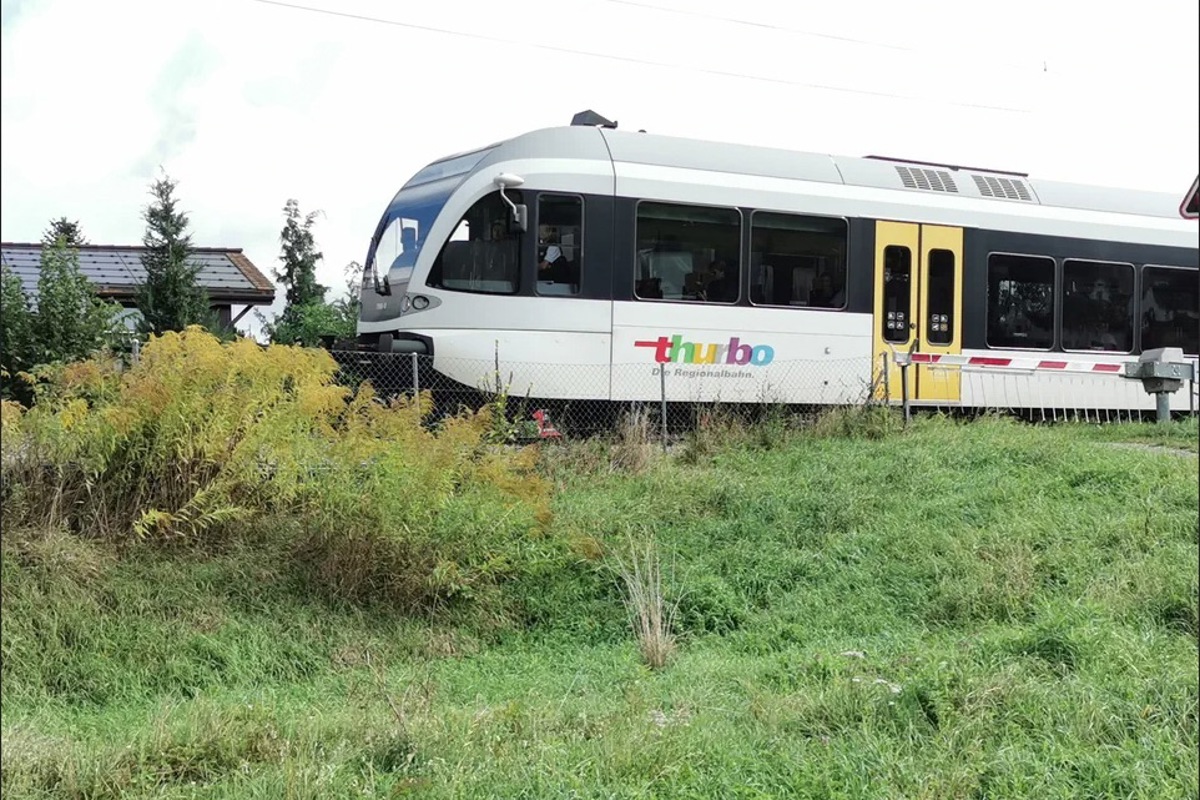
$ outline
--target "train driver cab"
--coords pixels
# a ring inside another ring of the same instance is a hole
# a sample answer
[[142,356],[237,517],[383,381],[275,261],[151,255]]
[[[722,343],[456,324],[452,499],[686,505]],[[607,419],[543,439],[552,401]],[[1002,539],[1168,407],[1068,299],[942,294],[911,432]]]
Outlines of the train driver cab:
[[582,257],[582,202],[579,197],[548,194],[543,194],[538,197],[537,290],[538,295],[572,295],[580,293],[580,269]]

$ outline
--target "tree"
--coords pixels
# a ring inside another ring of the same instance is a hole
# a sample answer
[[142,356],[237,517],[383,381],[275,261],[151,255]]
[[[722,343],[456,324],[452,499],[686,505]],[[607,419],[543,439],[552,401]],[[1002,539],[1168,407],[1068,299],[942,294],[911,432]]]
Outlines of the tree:
[[334,301],[334,305],[338,310],[341,317],[349,327],[349,332],[345,336],[351,336],[355,335],[361,304],[361,293],[363,278],[363,267],[358,261],[351,261],[343,269],[343,277],[346,282],[346,295]]
[[121,306],[98,297],[93,286],[80,270],[78,243],[85,242],[78,224],[61,219],[52,222],[44,235],[40,261],[36,309],[32,306],[19,278],[7,266],[3,266],[0,354],[0,365],[6,374],[2,395],[28,401],[30,395],[14,381],[17,374],[42,364],[84,360],[103,348],[119,345],[119,338],[124,329],[118,318]]
[[331,337],[336,341],[353,337],[356,333],[359,304],[357,291],[362,272],[362,266],[352,261],[344,270],[348,283],[346,294],[329,303],[317,301],[297,306],[290,306],[272,323],[264,322],[264,329],[272,342],[299,345],[309,347],[319,346],[324,338]]
[[137,305],[143,317],[138,326],[143,333],[161,334],[167,331],[180,331],[191,324],[201,325],[212,329],[216,327],[216,316],[211,310],[207,292],[196,282],[200,267],[189,259],[192,251],[187,215],[179,210],[174,193],[177,183],[165,175],[153,184],[151,191],[154,200],[142,214],[147,226],[142,242],[147,251],[141,258],[146,271],[146,281],[137,289]]
[[89,244],[82,233],[81,227],[78,221],[70,221],[64,216],[51,221],[50,227],[44,232],[42,240],[44,246],[53,246],[59,238],[63,238],[68,246],[77,248]]
[[113,343],[120,323],[116,319],[121,307],[110,301],[103,301],[96,294],[93,286],[79,269],[79,250],[60,234],[55,241],[42,247],[36,312],[33,316],[33,332],[36,345],[36,363],[69,362],[86,359],[96,351]]
[[324,302],[326,288],[316,282],[316,265],[324,256],[316,248],[313,228],[318,211],[311,212],[302,218],[297,200],[289,199],[285,206],[285,225],[280,234],[282,271],[276,271],[275,276],[286,288],[286,308]]
[[[265,325],[269,337],[274,343],[318,346],[323,337],[345,338],[347,329],[343,301],[325,303],[327,288],[316,281],[316,266],[324,257],[317,248],[313,228],[320,211],[301,215],[298,200],[289,199],[284,208],[285,224],[280,233],[282,269],[275,271],[275,278],[286,287],[286,306],[274,323]],[[354,328],[352,323],[349,329],[352,336]]]
[[310,347],[320,346],[324,338],[344,339],[354,335],[355,329],[355,320],[347,320],[342,310],[333,304],[319,303],[312,303],[304,306],[291,307],[291,313],[286,316],[282,315],[275,323],[265,326],[272,342]]
[[331,302],[329,306],[333,312],[333,320],[325,335],[332,336],[337,340],[350,339],[356,335],[360,304],[360,296],[363,267],[356,261],[351,261],[343,270],[343,276],[346,282],[344,295]]
[[6,265],[0,265],[0,370],[7,374],[0,375],[0,398],[24,397],[24,393],[18,390],[16,380],[18,372],[26,370],[33,365],[34,347],[33,318],[28,299],[19,277]]

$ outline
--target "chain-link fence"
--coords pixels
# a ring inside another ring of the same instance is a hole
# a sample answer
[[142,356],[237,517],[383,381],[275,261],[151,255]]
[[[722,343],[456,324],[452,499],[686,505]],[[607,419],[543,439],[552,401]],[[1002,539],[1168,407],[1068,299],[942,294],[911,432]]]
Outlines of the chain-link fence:
[[[587,435],[612,431],[627,412],[640,412],[655,430],[669,436],[692,429],[700,418],[718,409],[751,420],[782,411],[807,414],[832,406],[905,405],[895,363],[886,369],[868,358],[773,362],[767,368],[641,363],[598,364],[514,362],[503,358],[471,359],[411,354],[332,350],[341,370],[339,380],[352,386],[368,380],[382,396],[404,396],[428,390],[435,401],[433,420],[464,407],[474,409],[503,396],[510,417],[524,436]],[[914,366],[907,381],[908,405],[916,412],[1010,412],[1041,421],[1080,419],[1102,423],[1154,417],[1156,401],[1137,382],[1112,373],[1098,375]],[[1171,402],[1176,412],[1196,412],[1196,383],[1188,382]]]
[[366,380],[384,397],[405,396],[428,390],[435,400],[435,418],[463,407],[478,408],[502,395],[514,420],[528,422],[531,434],[590,434],[612,430],[625,413],[643,411],[656,429],[675,434],[693,427],[699,411],[719,408],[751,418],[782,406],[805,409],[834,405],[862,405],[872,400],[870,359],[775,362],[769,371],[744,367],[659,365],[654,363],[580,364],[433,357],[425,355],[332,350],[341,370],[339,380],[351,386]]
[[[717,411],[751,422],[771,414],[811,415],[829,407],[905,406],[913,413],[1010,413],[1040,422],[1080,420],[1100,423],[1155,419],[1156,399],[1140,383],[1113,372],[1098,374],[947,365],[910,364],[902,382],[900,368],[893,357],[775,361],[764,367],[706,364],[608,363],[592,364],[511,361],[499,353],[489,360],[333,348],[330,352],[339,366],[337,381],[353,388],[367,380],[382,397],[400,397],[428,391],[435,402],[429,424],[465,408],[475,410],[500,398],[519,439],[612,433],[631,413],[663,438],[685,433]],[[1174,415],[1194,415],[1200,407],[1200,387],[1194,379],[1186,381],[1170,398]],[[131,334],[118,358],[128,365],[138,362],[143,337]]]

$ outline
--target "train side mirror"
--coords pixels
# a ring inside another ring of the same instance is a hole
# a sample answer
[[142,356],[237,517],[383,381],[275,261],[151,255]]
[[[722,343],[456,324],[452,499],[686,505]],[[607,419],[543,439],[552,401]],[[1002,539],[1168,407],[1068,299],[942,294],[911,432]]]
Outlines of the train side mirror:
[[381,279],[379,275],[376,273],[372,275],[375,294],[382,296],[386,296],[391,294],[390,283],[386,275]]
[[493,180],[499,188],[501,197],[510,207],[515,224],[523,232],[528,231],[528,210],[526,205],[514,203],[505,193],[505,189],[519,186],[524,183],[524,179],[520,176],[509,173],[501,173]]

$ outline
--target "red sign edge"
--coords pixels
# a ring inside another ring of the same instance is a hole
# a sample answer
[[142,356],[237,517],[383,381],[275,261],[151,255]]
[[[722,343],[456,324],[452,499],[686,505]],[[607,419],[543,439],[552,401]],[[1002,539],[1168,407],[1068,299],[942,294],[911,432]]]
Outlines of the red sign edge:
[[1195,180],[1190,190],[1184,197],[1180,205],[1179,210],[1181,217],[1188,219],[1196,219],[1200,218],[1200,214],[1187,212],[1187,207],[1200,190],[1200,176]]

